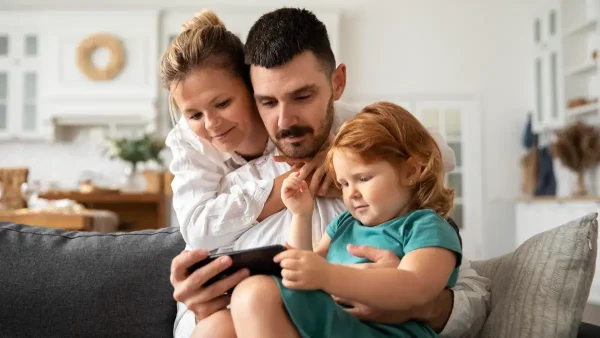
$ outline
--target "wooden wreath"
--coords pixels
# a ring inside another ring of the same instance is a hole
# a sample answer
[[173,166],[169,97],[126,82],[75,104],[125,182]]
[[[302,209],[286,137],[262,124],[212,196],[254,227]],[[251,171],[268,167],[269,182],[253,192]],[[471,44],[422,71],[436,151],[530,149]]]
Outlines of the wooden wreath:
[[[120,41],[114,37],[104,34],[95,34],[84,39],[77,48],[76,57],[79,70],[87,77],[92,80],[110,80],[114,78],[123,70],[125,63],[125,51]],[[107,48],[110,54],[110,59],[108,64],[104,67],[98,68],[100,67],[95,66],[92,60],[92,53],[99,48]]]

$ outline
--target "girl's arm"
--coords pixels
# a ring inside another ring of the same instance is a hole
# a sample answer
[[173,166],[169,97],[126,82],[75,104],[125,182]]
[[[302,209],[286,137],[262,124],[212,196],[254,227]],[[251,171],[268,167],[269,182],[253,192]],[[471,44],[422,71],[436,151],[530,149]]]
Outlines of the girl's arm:
[[289,237],[287,242],[289,246],[295,249],[312,251],[313,248],[312,243],[312,214],[306,215],[292,215],[291,227]]
[[294,215],[292,219],[292,223],[290,231],[290,236],[287,242],[288,246],[294,249],[310,251],[313,251],[322,257],[325,258],[329,249],[331,238],[326,231],[323,234],[318,244],[313,249],[312,236],[312,217],[299,215]]
[[426,247],[409,252],[402,259],[397,269],[387,268],[361,270],[342,265],[332,265],[324,290],[328,293],[364,304],[370,307],[386,310],[405,310],[424,305],[436,298],[445,287],[456,264],[457,255],[453,252],[439,247]]

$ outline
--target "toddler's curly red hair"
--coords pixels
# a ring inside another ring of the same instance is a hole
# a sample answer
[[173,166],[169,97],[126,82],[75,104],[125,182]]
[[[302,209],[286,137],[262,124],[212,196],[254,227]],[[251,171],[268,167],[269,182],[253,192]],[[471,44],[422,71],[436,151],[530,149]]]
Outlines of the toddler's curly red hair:
[[399,168],[408,158],[412,158],[421,166],[422,172],[414,187],[413,209],[431,209],[444,217],[448,216],[452,209],[454,197],[454,190],[444,187],[444,168],[440,151],[434,139],[425,127],[410,113],[398,105],[388,102],[377,102],[365,107],[361,112],[341,126],[328,152],[326,162],[328,173],[337,183],[332,161],[334,151],[345,150],[358,155],[367,162],[384,160]]

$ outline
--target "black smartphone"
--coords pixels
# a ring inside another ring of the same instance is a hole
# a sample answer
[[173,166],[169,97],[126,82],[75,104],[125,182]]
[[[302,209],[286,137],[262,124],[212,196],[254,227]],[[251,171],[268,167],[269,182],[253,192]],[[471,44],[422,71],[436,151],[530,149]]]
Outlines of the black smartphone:
[[244,250],[230,252],[226,252],[212,255],[188,268],[190,274],[196,270],[223,256],[230,256],[232,260],[232,265],[222,272],[207,281],[203,286],[207,286],[234,273],[240,269],[247,268],[251,275],[272,275],[281,277],[281,268],[279,264],[274,262],[273,257],[287,249],[282,245],[267,246]]

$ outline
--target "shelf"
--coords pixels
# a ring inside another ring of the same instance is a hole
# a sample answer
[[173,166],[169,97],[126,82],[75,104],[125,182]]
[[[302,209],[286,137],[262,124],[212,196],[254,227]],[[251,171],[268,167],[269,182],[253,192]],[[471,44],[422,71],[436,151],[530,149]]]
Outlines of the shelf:
[[592,103],[581,106],[576,107],[567,109],[567,115],[570,116],[575,116],[593,113],[597,113],[599,108],[599,104],[596,102],[597,103]]
[[595,29],[597,25],[597,20],[596,18],[592,18],[585,21],[574,24],[569,27],[566,31],[564,35],[564,37],[568,37],[575,34],[587,32],[595,30]]
[[591,60],[584,64],[579,65],[571,68],[567,70],[566,75],[568,76],[572,76],[586,73],[595,72],[597,68],[597,64],[595,60]]

